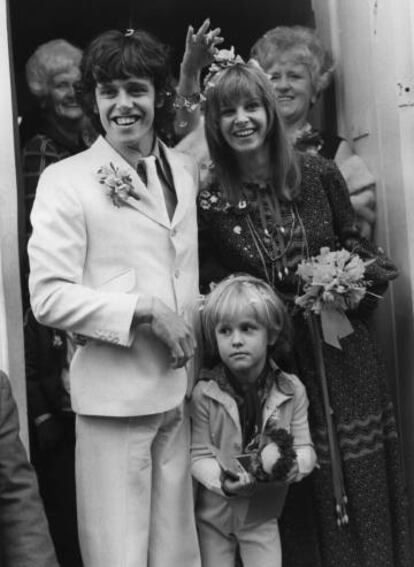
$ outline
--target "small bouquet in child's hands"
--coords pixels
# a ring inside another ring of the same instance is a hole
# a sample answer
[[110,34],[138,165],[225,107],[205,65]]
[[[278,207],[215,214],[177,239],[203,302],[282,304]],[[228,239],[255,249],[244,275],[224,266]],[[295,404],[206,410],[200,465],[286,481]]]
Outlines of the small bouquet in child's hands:
[[332,251],[327,247],[322,247],[318,256],[302,261],[297,268],[297,273],[304,283],[303,288],[304,293],[295,299],[295,304],[304,309],[306,314],[313,313],[321,316],[322,331],[325,342],[341,349],[339,340],[353,332],[352,327],[344,311],[356,308],[366,294],[369,283],[364,278],[366,267],[376,260],[363,261],[358,254],[343,249],[336,251]]
[[250,464],[250,471],[258,482],[270,482],[274,481],[285,482],[296,459],[296,453],[293,447],[293,436],[285,429],[272,424],[266,427],[265,433],[267,442],[263,445],[251,455]]

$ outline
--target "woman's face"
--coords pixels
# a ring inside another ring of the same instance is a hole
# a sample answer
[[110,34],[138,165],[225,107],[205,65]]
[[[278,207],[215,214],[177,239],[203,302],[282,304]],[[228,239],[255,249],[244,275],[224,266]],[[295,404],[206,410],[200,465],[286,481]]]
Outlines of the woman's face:
[[69,120],[79,120],[83,115],[82,109],[77,102],[75,94],[74,85],[80,78],[80,69],[74,66],[66,70],[55,74],[51,78],[49,84],[49,104],[48,108],[52,111],[57,118]]
[[280,113],[288,126],[297,124],[299,126],[304,125],[307,121],[308,113],[315,96],[310,73],[307,66],[299,62],[297,56],[293,53],[287,53],[282,56],[265,70],[269,74],[277,96],[277,102]]
[[264,146],[269,128],[267,113],[262,101],[258,97],[252,96],[245,96],[229,104],[225,105],[221,107],[220,112],[219,124],[220,130],[225,140],[234,151],[239,154],[246,154],[260,152]]

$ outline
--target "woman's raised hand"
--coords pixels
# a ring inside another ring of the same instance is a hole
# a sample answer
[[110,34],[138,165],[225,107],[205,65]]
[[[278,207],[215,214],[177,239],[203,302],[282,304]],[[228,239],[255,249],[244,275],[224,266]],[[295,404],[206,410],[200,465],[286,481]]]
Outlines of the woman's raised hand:
[[186,37],[185,51],[181,65],[181,72],[187,75],[197,75],[206,66],[212,62],[217,51],[217,46],[221,44],[225,39],[220,36],[221,28],[210,29],[210,20],[207,18],[196,32],[192,26],[189,26]]

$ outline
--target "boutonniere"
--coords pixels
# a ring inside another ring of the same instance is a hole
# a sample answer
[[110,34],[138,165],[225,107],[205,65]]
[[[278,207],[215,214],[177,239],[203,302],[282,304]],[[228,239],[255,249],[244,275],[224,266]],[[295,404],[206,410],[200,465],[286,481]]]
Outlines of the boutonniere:
[[137,200],[140,200],[138,193],[134,190],[131,177],[129,173],[116,166],[111,161],[109,166],[105,165],[100,167],[97,172],[99,176],[99,183],[103,184],[108,189],[108,195],[116,207],[119,207],[127,202],[127,198],[131,197]]

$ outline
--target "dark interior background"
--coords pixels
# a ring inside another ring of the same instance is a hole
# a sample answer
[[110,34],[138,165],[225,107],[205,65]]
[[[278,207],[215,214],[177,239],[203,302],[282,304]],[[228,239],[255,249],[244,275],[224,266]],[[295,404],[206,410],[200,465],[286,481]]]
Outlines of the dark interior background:
[[248,55],[250,47],[257,38],[267,30],[278,25],[288,25],[299,24],[313,27],[314,21],[310,0],[9,0],[10,15],[18,113],[24,116],[34,105],[25,83],[24,70],[25,62],[38,45],[52,39],[63,38],[83,48],[94,36],[108,29],[142,28],[150,31],[172,47],[174,70],[178,75],[178,67],[182,53],[187,27],[190,23],[197,28],[206,17],[210,17],[213,26],[220,26],[226,40],[225,47],[235,46],[237,52],[244,57]]

